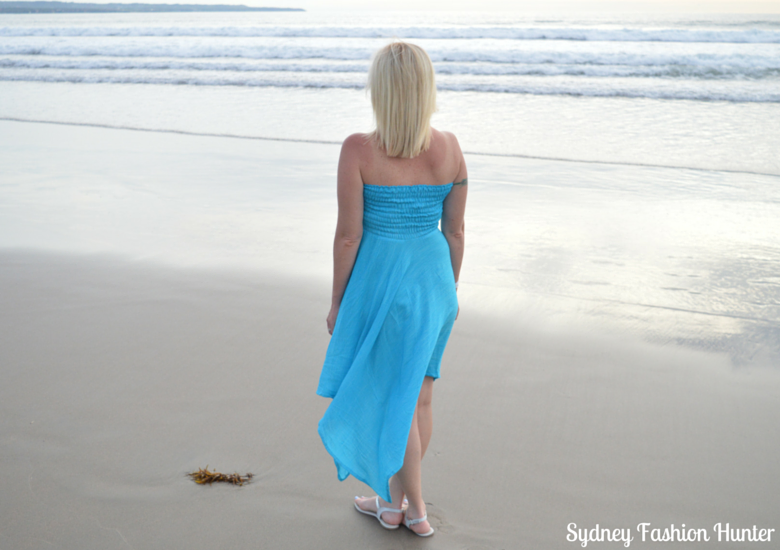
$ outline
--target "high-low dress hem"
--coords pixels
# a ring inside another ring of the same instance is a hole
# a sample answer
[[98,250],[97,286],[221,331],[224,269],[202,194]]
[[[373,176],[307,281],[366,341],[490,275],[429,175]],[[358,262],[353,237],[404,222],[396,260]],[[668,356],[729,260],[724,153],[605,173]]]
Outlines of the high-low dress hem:
[[458,309],[448,244],[438,227],[443,202],[453,184],[441,186],[364,186],[364,230],[353,270],[343,297],[320,377],[316,394],[333,399],[318,426],[318,432],[326,449],[334,460],[340,481],[351,475],[368,485],[389,503],[389,479],[402,467],[415,408],[425,375],[439,379],[441,359]]

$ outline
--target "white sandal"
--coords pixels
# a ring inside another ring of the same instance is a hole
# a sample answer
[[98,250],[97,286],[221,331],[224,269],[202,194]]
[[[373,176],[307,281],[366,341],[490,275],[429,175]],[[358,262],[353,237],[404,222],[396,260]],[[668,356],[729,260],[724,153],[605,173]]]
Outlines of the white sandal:
[[[360,512],[377,518],[381,525],[386,529],[397,529],[401,524],[389,524],[382,520],[381,515],[386,512],[400,513],[404,514],[404,508],[397,509],[395,508],[387,508],[379,506],[379,497],[377,494],[376,501],[377,512],[362,509],[358,506],[357,499],[355,502],[355,508]],[[355,496],[355,499],[362,498],[368,498]]]
[[404,516],[404,525],[413,533],[417,535],[422,537],[426,537],[430,536],[434,534],[434,530],[431,526],[431,530],[426,533],[419,533],[411,529],[411,526],[421,523],[427,520],[427,512],[423,517],[415,519],[411,519],[407,518],[405,511]]

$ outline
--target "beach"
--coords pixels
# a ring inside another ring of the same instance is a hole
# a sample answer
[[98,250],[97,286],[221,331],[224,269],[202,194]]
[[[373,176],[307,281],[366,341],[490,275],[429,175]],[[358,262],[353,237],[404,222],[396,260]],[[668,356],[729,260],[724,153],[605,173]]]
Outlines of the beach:
[[[434,436],[423,464],[426,501],[436,536],[425,542],[406,532],[386,531],[351,508],[352,497],[366,492],[353,478],[339,484],[332,461],[317,437],[316,425],[328,402],[312,395],[327,338],[323,322],[328,293],[299,280],[157,268],[98,258],[8,253],[2,254],[3,408],[2,548],[361,548],[514,548],[522,546],[569,549],[566,525],[634,528],[639,522],[711,528],[718,520],[742,527],[773,527],[777,506],[776,479],[778,375],[768,370],[736,371],[721,357],[568,331],[546,332],[531,324],[495,325],[488,319],[462,311],[445,356],[443,375],[434,390]],[[205,466],[256,475],[246,486],[197,486],[184,475]]]
[[[780,36],[778,19],[586,20],[416,15],[404,28],[402,16],[337,18],[320,15],[174,15],[0,16],[0,374],[0,549],[223,548],[438,548],[471,550],[721,546],[725,548],[773,547],[778,539],[780,414],[780,178],[776,55]],[[434,126],[458,134],[470,172],[465,255],[458,293],[460,309],[433,392],[434,431],[423,465],[423,492],[435,536],[422,540],[405,529],[389,531],[353,509],[352,498],[371,490],[351,477],[341,483],[316,430],[329,401],[314,394],[329,339],[325,320],[330,305],[336,171],[342,138],[370,127],[370,105],[361,85],[369,50],[395,32],[426,43],[443,78]],[[195,484],[186,474],[204,468],[255,475],[244,486]],[[717,540],[726,523],[734,529],[776,530],[763,542]],[[683,540],[653,541],[652,529],[682,533]],[[590,540],[593,529],[627,536],[632,540]]]
[[[328,337],[324,322],[329,302],[327,250],[329,231],[319,236],[314,223],[299,221],[303,237],[288,227],[256,227],[264,237],[250,243],[258,257],[251,266],[223,259],[223,219],[215,219],[210,233],[219,246],[189,244],[200,260],[167,244],[191,212],[200,208],[196,171],[219,164],[224,139],[5,122],[4,136],[15,126],[16,159],[39,167],[49,157],[48,169],[66,179],[73,196],[61,202],[73,210],[11,219],[26,235],[49,234],[48,224],[59,224],[66,245],[5,247],[2,256],[2,385],[3,496],[2,548],[74,548],[351,547],[512,548],[520,546],[568,548],[567,525],[634,529],[642,522],[711,528],[719,521],[742,527],[773,527],[776,494],[780,373],[770,365],[736,366],[728,354],[669,343],[654,344],[628,332],[604,330],[592,318],[530,307],[522,313],[493,315],[462,305],[434,392],[434,435],[424,464],[424,490],[436,536],[425,542],[406,532],[386,531],[351,509],[351,498],[367,490],[351,478],[341,484],[315,430],[328,401],[313,395]],[[143,185],[119,198],[108,193],[119,186],[99,178],[75,184],[66,166],[110,164],[132,182],[155,176],[155,154],[174,159],[190,151],[188,170],[166,172],[171,190],[178,181],[191,185],[191,206],[177,208],[184,219],[164,217],[167,196],[149,197]],[[321,149],[322,165],[339,150],[333,145],[301,144],[294,153],[287,144],[251,143],[245,153],[282,187],[305,182],[323,167],[308,149]],[[139,228],[139,235],[126,235],[126,255],[99,253],[100,239],[116,240],[109,222],[86,213],[131,211],[134,220],[113,222],[118,236],[125,222]],[[204,466],[256,475],[249,485],[200,487],[184,475]],[[276,197],[265,218],[284,217],[299,208]],[[63,216],[102,226],[107,233],[68,225]],[[91,143],[104,145],[79,159],[68,150]],[[463,284],[463,305],[486,296]],[[307,156],[292,171],[280,151]],[[332,187],[309,200],[333,202]],[[242,156],[232,144],[231,166],[241,166]],[[235,179],[226,178],[222,194],[228,196]],[[300,244],[279,253],[278,241]],[[25,134],[36,144],[23,155]],[[232,212],[235,226],[243,224],[239,209]],[[144,223],[156,211],[158,228]],[[309,257],[325,266],[305,267]],[[470,244],[480,247],[479,230]],[[140,166],[128,151],[147,161]],[[214,153],[204,157],[197,144]]]

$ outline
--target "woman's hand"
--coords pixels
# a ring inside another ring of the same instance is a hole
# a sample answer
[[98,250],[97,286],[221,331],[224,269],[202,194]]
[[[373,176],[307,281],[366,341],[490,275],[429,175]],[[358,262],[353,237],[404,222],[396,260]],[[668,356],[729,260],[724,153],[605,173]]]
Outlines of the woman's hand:
[[339,305],[332,305],[331,309],[326,319],[327,327],[329,334],[332,336],[338,314],[339,309]]

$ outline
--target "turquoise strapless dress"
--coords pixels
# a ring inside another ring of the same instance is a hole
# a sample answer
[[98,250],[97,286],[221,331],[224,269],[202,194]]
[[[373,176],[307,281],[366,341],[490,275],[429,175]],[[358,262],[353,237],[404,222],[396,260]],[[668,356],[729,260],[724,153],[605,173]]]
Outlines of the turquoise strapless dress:
[[364,185],[363,234],[352,273],[344,294],[321,374],[317,394],[333,399],[318,426],[319,435],[335,462],[340,481],[351,475],[368,485],[386,501],[390,501],[389,480],[402,466],[416,403],[425,376],[439,377],[441,358],[456,316],[458,306],[448,243],[438,227],[444,201],[453,184],[440,185],[388,186]]

